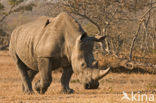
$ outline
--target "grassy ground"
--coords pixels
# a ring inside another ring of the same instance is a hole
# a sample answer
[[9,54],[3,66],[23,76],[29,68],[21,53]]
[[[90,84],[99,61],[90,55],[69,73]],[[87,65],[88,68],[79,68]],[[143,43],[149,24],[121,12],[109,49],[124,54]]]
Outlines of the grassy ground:
[[[75,93],[69,95],[60,93],[61,86],[59,82],[59,79],[61,75],[61,73],[53,73],[53,81],[46,94],[42,95],[40,95],[36,93],[32,95],[25,95],[22,93],[21,86],[21,82],[19,72],[17,71],[12,59],[10,57],[7,51],[1,51],[0,54],[0,103],[156,103],[156,99],[154,102],[146,102],[145,100],[141,102],[137,101],[133,101],[123,100],[121,99],[123,96],[122,92],[125,91],[130,97],[132,91],[138,93],[143,94],[147,94],[148,97],[152,93],[155,97],[156,95],[156,91],[155,93],[156,87],[156,80],[155,75],[145,74],[126,74],[120,73],[122,74],[111,73],[104,78],[100,82],[100,86],[98,89],[94,90],[84,90],[82,86],[78,81],[76,75],[73,75],[70,85],[75,91]],[[39,79],[39,75],[38,74],[33,82],[33,83]]]

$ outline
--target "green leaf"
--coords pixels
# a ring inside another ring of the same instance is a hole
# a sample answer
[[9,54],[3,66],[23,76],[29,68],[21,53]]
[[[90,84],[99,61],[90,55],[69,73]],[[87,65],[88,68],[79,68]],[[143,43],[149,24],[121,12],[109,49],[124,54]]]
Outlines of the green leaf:
[[14,10],[14,12],[21,12],[28,11],[32,11],[32,10],[35,5],[33,4],[28,4],[30,5],[21,6]]
[[30,5],[26,5],[25,8],[26,11],[32,11],[32,10],[35,5],[33,4],[28,4]]
[[7,13],[5,12],[0,12],[0,15],[7,15]]
[[4,9],[4,5],[0,3],[0,10],[3,10]]
[[0,30],[0,36],[5,36],[6,33],[1,29]]
[[24,0],[8,0],[8,3],[13,6],[21,4]]

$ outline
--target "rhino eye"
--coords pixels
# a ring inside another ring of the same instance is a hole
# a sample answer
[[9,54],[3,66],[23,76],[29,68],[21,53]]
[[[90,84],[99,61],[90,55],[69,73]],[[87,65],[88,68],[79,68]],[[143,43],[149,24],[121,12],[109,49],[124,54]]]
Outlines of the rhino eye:
[[81,67],[85,67],[86,66],[84,62],[83,64],[82,62]]

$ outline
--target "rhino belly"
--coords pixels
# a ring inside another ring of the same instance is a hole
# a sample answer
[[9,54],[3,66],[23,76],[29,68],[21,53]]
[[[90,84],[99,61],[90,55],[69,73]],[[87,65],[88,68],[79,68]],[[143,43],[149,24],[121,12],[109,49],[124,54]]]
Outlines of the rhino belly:
[[37,62],[36,58],[28,54],[28,52],[26,53],[27,52],[23,53],[25,52],[20,53],[22,52],[17,52],[17,54],[21,61],[29,68],[33,70],[37,70],[36,71],[38,70],[37,66]]
[[31,42],[27,43],[25,39],[25,42],[23,39],[23,42],[22,42],[18,40],[18,41],[15,48],[16,48],[16,52],[18,56],[25,65],[30,68],[34,70],[37,70],[37,58],[35,56],[33,46]]

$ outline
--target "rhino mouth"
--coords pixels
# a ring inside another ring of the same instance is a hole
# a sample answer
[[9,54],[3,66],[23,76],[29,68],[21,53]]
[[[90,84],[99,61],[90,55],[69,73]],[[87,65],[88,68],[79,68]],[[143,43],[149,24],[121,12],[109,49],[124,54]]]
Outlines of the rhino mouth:
[[97,80],[93,80],[93,78],[89,83],[85,83],[84,86],[85,89],[97,89],[99,86],[99,82]]
[[87,89],[97,89],[99,86],[99,80],[100,80],[109,73],[110,69],[110,67],[105,70],[94,70],[96,71],[100,71],[99,76],[98,76],[95,78],[93,79],[92,77],[91,80],[89,82],[85,83],[84,84],[84,88]]

